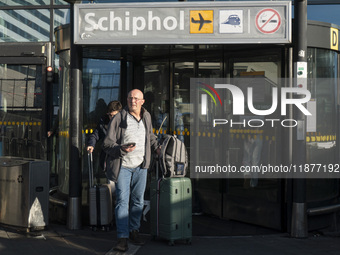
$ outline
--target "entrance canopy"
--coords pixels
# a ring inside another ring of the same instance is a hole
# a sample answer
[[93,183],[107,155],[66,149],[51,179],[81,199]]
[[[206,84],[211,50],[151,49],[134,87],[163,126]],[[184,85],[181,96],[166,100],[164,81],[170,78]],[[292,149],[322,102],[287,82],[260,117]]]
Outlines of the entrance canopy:
[[291,43],[291,1],[280,1],[277,2],[194,2],[141,3],[97,4],[75,4],[74,39],[74,44],[175,44],[205,44],[228,43],[232,44],[249,43]]

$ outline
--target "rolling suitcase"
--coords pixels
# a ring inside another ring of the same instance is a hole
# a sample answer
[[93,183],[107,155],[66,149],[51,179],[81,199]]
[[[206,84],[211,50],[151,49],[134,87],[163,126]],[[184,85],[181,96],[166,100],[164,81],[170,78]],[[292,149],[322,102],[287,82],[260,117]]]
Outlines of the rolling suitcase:
[[93,230],[95,230],[99,227],[108,231],[112,222],[113,217],[112,208],[112,197],[110,188],[110,184],[103,184],[95,185],[93,179],[93,164],[92,153],[88,153],[89,173],[89,218],[90,224]]
[[182,177],[178,177],[176,178],[161,178],[157,180],[152,180],[150,188],[150,199],[151,209],[150,213],[151,221],[151,233],[153,237],[159,237],[168,240],[170,245],[174,245],[174,241],[179,240],[184,240],[189,244],[191,244],[192,234],[192,197],[191,182],[190,178]]

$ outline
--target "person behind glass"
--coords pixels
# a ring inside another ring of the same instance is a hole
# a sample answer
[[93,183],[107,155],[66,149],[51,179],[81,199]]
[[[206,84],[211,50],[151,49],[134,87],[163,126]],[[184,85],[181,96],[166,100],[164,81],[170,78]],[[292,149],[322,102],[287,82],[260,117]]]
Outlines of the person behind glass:
[[[110,121],[117,113],[121,111],[123,105],[119,102],[121,101],[114,100],[109,103],[107,107],[107,111],[105,115],[100,119],[94,132],[89,135],[87,145],[87,149],[88,153],[92,153],[97,142],[104,139],[107,133],[108,125]],[[100,167],[105,171],[104,167],[105,155],[106,155],[103,150],[102,150],[100,154]]]
[[53,135],[57,136],[56,137],[58,136],[59,124],[59,110],[58,108],[58,113],[56,118],[53,124],[53,125],[52,129],[47,132],[47,136],[50,137]]
[[106,174],[108,179],[116,183],[116,200],[115,213],[118,241],[115,250],[122,251],[128,250],[128,238],[134,245],[144,245],[139,236],[140,221],[144,204],[144,194],[146,186],[147,176],[147,170],[150,165],[152,152],[160,153],[160,147],[154,134],[150,114],[142,105],[144,104],[143,94],[139,89],[134,89],[128,93],[127,106],[110,122],[107,133],[103,143],[103,148],[107,156],[106,164],[107,168]]

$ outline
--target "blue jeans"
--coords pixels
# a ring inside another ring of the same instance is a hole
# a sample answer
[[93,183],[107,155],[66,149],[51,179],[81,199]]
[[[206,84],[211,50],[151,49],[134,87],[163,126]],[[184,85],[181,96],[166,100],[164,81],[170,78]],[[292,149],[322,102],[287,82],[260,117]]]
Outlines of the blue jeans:
[[129,233],[133,230],[139,230],[142,213],[144,205],[144,194],[146,186],[147,174],[147,169],[143,169],[139,167],[131,169],[127,168],[121,167],[120,171],[116,185],[116,203],[115,212],[117,232],[117,238],[129,238]]

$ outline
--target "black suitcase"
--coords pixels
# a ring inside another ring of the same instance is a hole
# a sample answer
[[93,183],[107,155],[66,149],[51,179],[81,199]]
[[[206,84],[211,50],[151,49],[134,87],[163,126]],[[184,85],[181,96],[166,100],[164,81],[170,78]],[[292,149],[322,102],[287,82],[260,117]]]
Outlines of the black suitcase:
[[99,185],[94,184],[93,177],[94,174],[93,169],[93,162],[92,153],[88,153],[89,173],[89,218],[90,224],[93,230],[100,228],[104,229],[108,231],[112,223],[113,218],[112,207],[112,198],[110,186],[109,184],[97,184]]

